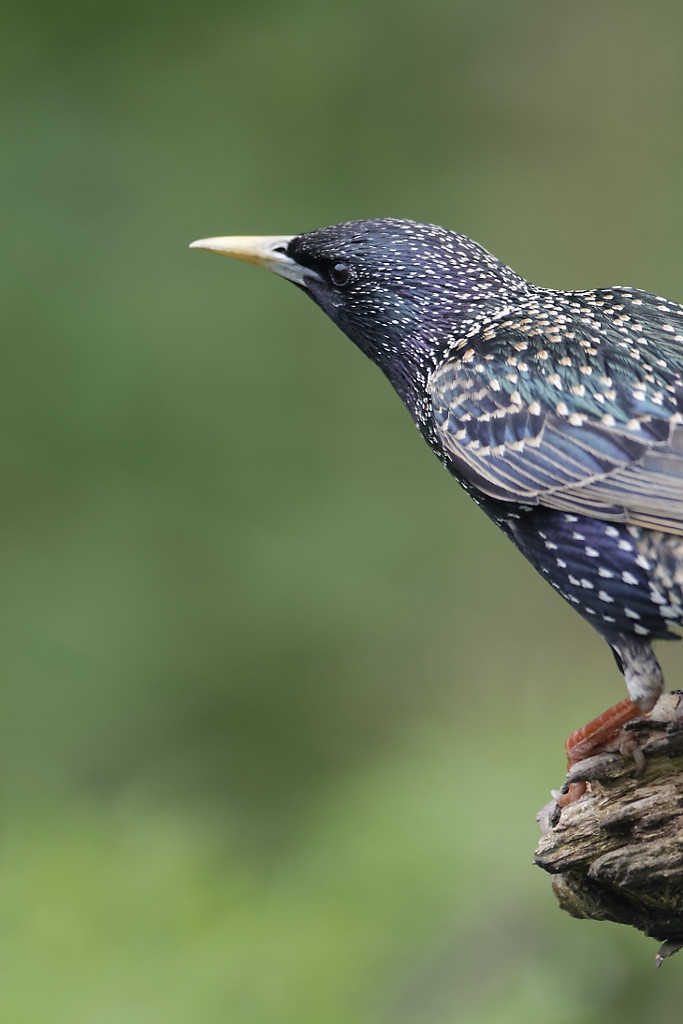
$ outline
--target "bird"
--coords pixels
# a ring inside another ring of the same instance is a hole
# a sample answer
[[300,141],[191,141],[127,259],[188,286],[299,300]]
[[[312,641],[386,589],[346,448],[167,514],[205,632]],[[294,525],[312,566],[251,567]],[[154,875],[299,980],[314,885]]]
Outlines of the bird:
[[[651,644],[683,635],[683,305],[646,291],[621,286],[562,291],[532,284],[467,236],[439,226],[391,217],[350,221],[297,235],[214,237],[192,242],[191,247],[243,260],[271,270],[303,290],[390,381],[430,449],[485,514],[519,550],[533,567],[608,643],[629,695],[569,737],[565,745],[568,768],[601,748],[630,721],[651,711],[663,691],[664,677]],[[588,787],[576,781],[557,796],[561,807],[580,798]]]

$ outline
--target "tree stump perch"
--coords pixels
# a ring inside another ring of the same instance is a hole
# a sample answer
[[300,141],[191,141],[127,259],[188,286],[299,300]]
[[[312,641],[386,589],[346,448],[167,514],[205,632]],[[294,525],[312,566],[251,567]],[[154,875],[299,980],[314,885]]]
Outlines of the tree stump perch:
[[543,834],[535,855],[535,863],[553,876],[553,889],[561,907],[576,918],[613,921],[633,927],[663,943],[656,957],[656,964],[683,947],[683,692],[665,694],[651,714],[626,726],[621,736],[629,735],[645,757],[642,772],[633,759],[618,752],[618,739],[609,749],[572,767],[567,782],[589,781],[589,792],[561,810],[553,800],[536,816]]

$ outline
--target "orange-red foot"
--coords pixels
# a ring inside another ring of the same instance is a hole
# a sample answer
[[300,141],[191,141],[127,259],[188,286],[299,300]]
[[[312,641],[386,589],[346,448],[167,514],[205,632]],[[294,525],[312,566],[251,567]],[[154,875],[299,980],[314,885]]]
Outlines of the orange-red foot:
[[[628,698],[626,698],[571,734],[565,744],[568,770],[578,762],[596,753],[626,723],[642,715],[643,711]],[[557,800],[560,807],[564,807],[580,798],[587,790],[587,782],[574,782],[569,785],[567,792],[560,795]]]

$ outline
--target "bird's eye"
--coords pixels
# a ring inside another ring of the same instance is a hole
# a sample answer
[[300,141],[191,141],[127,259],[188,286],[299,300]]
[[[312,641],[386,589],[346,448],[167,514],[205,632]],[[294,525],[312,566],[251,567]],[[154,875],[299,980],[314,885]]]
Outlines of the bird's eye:
[[349,266],[345,263],[341,262],[337,262],[329,266],[329,276],[332,284],[339,288],[343,287],[348,284],[351,276],[351,272]]

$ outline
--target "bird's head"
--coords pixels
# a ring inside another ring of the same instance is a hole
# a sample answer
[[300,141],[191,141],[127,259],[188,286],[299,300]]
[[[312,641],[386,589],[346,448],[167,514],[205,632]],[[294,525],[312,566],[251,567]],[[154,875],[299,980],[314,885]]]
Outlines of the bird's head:
[[361,350],[373,360],[387,376],[420,426],[424,426],[427,378],[450,342],[464,333],[474,320],[506,305],[506,294],[525,288],[525,281],[470,239],[437,226],[396,219],[375,219],[349,222],[296,236],[209,238],[192,243],[192,247],[201,248],[264,266],[301,287]]

